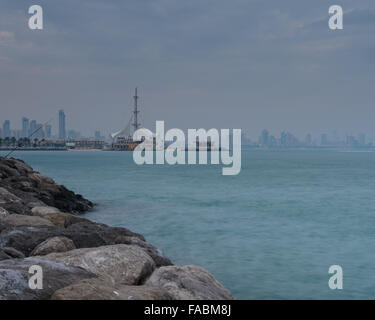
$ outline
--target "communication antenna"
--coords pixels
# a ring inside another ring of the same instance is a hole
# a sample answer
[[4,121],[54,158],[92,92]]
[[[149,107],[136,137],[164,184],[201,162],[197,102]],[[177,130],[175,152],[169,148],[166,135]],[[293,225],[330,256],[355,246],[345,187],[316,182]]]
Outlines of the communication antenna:
[[133,98],[134,98],[134,112],[133,110],[134,116],[134,121],[133,126],[134,128],[134,132],[138,130],[140,127],[140,123],[138,121],[138,116],[139,112],[138,107],[138,101],[139,97],[137,93],[137,86],[135,89],[135,94]]

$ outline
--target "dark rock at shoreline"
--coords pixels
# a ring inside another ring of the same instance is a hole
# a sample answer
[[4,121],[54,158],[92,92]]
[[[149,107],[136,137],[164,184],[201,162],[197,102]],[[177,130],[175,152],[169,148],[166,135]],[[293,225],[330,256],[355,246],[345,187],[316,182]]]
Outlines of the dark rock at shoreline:
[[7,254],[3,249],[0,249],[0,261],[8,259],[9,259],[13,258]]
[[[12,158],[8,159],[0,157],[0,205],[11,213],[32,215],[28,204],[37,203],[41,203],[45,205],[55,207],[65,212],[76,213],[81,213],[93,208],[93,203],[79,195],[69,190],[64,186],[56,184],[53,180],[35,171],[21,160]],[[13,198],[3,198],[7,196],[1,189],[2,188],[9,192]]]
[[[53,293],[59,289],[70,285],[81,280],[94,277],[92,273],[80,268],[67,266],[61,263],[58,263],[35,258],[28,258],[26,259],[11,259],[0,261],[0,300],[31,300],[50,299]],[[42,267],[43,273],[43,289],[35,290],[30,289],[28,281],[29,282],[30,277],[29,268],[33,265],[37,265]]]
[[25,255],[21,252],[11,247],[3,247],[2,250],[8,255],[12,258],[25,258]]

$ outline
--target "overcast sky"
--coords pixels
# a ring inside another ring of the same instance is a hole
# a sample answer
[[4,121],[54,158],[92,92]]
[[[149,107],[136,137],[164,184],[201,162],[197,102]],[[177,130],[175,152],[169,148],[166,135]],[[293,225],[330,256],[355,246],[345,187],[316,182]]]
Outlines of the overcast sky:
[[[301,137],[308,133],[332,132],[335,128],[340,134],[365,132],[375,137],[375,0],[302,0],[107,0],[42,0],[28,1],[0,0],[0,122],[10,118],[13,127],[21,127],[21,117],[25,116],[43,122],[54,116],[53,131],[57,130],[57,109],[64,109],[67,116],[67,126],[90,136],[97,128],[106,134],[121,129],[130,115],[134,87],[139,86],[142,125],[153,130],[156,120],[165,120],[167,128],[242,128],[251,138],[256,138],[264,127],[277,136],[285,128]],[[343,5],[344,13],[344,31],[331,31],[328,27],[328,7],[335,4]],[[44,10],[44,31],[28,30],[28,7],[33,4],[40,4]]]

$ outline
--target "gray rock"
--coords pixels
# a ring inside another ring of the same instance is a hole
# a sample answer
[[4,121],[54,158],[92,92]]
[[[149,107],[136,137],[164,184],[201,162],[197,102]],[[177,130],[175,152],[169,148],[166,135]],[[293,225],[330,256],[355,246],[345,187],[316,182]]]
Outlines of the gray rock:
[[1,219],[4,224],[10,227],[27,226],[53,226],[52,222],[46,219],[36,216],[32,216],[16,214],[11,214],[2,218]]
[[38,216],[42,216],[47,215],[52,213],[56,213],[57,214],[61,213],[61,211],[55,207],[47,206],[36,206],[31,209],[32,214]]
[[63,263],[67,265],[81,267],[101,277],[111,284],[116,284],[138,285],[150,275],[155,268],[155,264],[149,255],[139,248],[123,244],[92,248],[78,249],[62,253],[52,253],[40,258]]
[[172,262],[166,257],[163,254],[159,249],[148,243],[136,237],[121,236],[117,236],[115,240],[115,244],[127,244],[136,246],[140,248],[146,252],[148,254],[149,254],[154,261],[156,265],[156,267],[173,265],[172,264]]
[[12,258],[25,258],[25,255],[21,252],[11,247],[3,247],[2,250],[8,255]]
[[46,226],[36,227],[21,226],[21,227],[8,228],[4,230],[0,233],[0,246],[7,247],[12,247],[21,252],[26,256],[29,256],[33,249],[38,245],[49,238],[61,235],[65,229],[58,227],[50,227]]
[[[70,285],[84,279],[93,277],[94,275],[80,268],[70,267],[63,264],[35,258],[27,258],[25,259],[14,259],[4,260],[0,262],[0,300],[37,300],[50,299],[53,293],[59,289]],[[30,289],[28,283],[31,275],[29,272],[29,268],[33,265],[38,265],[42,268],[43,274],[43,289]]]
[[20,202],[21,200],[21,199],[12,193],[11,193],[6,189],[2,187],[0,187],[0,202],[1,204],[11,202],[16,202],[16,201]]
[[73,240],[77,248],[87,248],[115,244],[115,239],[119,236],[127,236],[136,237],[142,240],[144,240],[143,236],[124,228],[109,227],[103,224],[88,222],[78,222],[68,226],[64,232],[64,235]]
[[3,230],[0,234],[0,246],[7,246],[12,247],[20,251],[27,256],[29,256],[33,249],[41,243],[49,238],[60,236],[64,236],[72,240],[77,248],[90,248],[114,244],[115,238],[121,235],[126,236],[138,237],[142,240],[144,239],[142,236],[123,228],[112,228],[105,225],[99,224],[89,221],[75,223],[66,228],[55,226],[46,226],[32,227],[24,226],[8,228],[0,221],[0,230]]
[[9,212],[5,209],[1,207],[0,208],[0,219],[5,217],[9,215]]
[[17,201],[13,202],[9,202],[1,204],[1,206],[11,214],[32,215],[31,214],[31,210],[22,202]]
[[173,298],[164,289],[155,287],[140,285],[142,286],[116,285],[111,285],[99,278],[88,279],[82,280],[67,287],[57,290],[52,296],[51,300],[170,300]]
[[58,226],[65,227],[66,223],[70,220],[73,215],[72,215],[68,213],[63,213],[58,209],[54,207],[46,206],[40,206],[32,208],[31,212],[32,212],[33,216],[38,216],[48,220],[54,225]]
[[[65,212],[83,212],[90,209],[94,206],[90,201],[60,185],[56,184],[52,179],[34,171],[22,161],[13,158],[7,159],[0,157],[0,203],[6,203],[9,207],[3,207],[12,213],[25,214],[30,214],[30,210],[33,206],[32,203],[38,203],[56,207]],[[10,205],[12,203],[18,203],[21,202],[22,206]]]
[[30,201],[26,204],[31,210],[36,207],[44,207],[48,206],[41,201],[39,200],[33,200],[35,201]]
[[54,237],[48,239],[41,243],[32,251],[30,255],[33,256],[41,256],[56,252],[64,252],[76,249],[74,243],[71,239],[64,237]]
[[198,266],[167,266],[157,269],[145,283],[147,285],[160,287],[168,291],[174,299],[179,300],[229,300],[234,299],[230,292],[221,285],[209,272]]
[[9,259],[13,258],[10,256],[5,252],[4,251],[1,247],[0,250],[0,261],[8,259]]

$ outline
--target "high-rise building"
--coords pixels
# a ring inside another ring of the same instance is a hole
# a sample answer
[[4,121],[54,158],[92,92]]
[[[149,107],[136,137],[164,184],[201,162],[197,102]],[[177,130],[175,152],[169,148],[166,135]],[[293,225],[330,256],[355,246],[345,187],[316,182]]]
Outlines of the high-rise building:
[[29,133],[29,119],[25,117],[23,117],[22,120],[22,136],[23,138],[27,138]]
[[307,146],[311,146],[312,144],[312,135],[309,133],[308,133],[305,138],[305,145]]
[[65,118],[66,118],[65,114],[63,110],[59,110],[59,139],[65,139],[66,137],[66,122]]
[[43,139],[45,135],[44,136],[43,124],[39,123],[38,124],[37,122],[36,127],[37,132],[35,134],[35,138],[42,139]]
[[48,140],[49,139],[52,137],[52,126],[48,124],[46,125],[45,126],[45,136]]
[[365,146],[366,144],[366,135],[363,133],[359,134],[359,136],[358,141],[360,146]]
[[3,138],[11,137],[10,122],[10,120],[5,120],[3,126]]
[[100,131],[95,131],[95,139],[100,140],[101,139],[101,135]]
[[269,144],[269,133],[266,129],[262,131],[260,139],[259,138],[260,145],[264,146],[268,146]]
[[31,120],[30,123],[29,129],[29,133],[30,139],[36,138],[35,137],[35,132],[37,128],[37,125],[36,120]]
[[327,145],[329,144],[328,139],[328,135],[326,134],[322,134],[321,137],[321,144],[322,146]]

